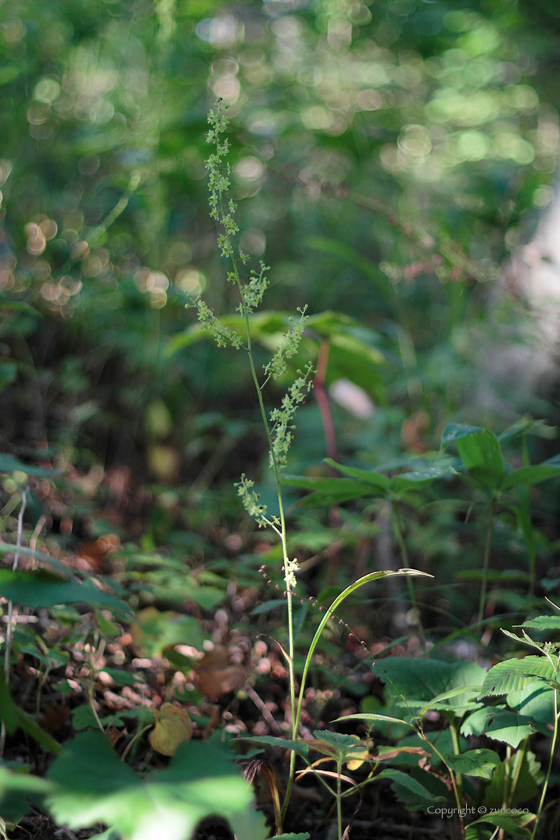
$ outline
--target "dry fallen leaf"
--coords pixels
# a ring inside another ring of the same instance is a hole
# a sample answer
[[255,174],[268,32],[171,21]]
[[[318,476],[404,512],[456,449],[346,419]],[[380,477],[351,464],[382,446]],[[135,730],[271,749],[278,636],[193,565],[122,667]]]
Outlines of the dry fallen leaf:
[[247,676],[246,668],[241,665],[230,664],[227,650],[221,646],[217,646],[214,650],[208,653],[195,665],[194,669],[197,679],[197,686],[204,695],[212,699],[216,698],[225,693],[237,690],[244,684]]
[[192,722],[187,712],[183,709],[175,706],[170,703],[164,703],[159,711],[155,707],[151,707],[155,716],[155,728],[150,737],[150,744],[155,751],[168,756],[174,755],[180,744],[191,739],[193,728]]

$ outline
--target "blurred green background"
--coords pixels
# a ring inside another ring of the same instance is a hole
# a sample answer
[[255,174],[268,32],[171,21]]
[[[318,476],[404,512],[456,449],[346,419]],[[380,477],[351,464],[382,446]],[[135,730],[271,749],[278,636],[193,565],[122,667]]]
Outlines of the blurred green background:
[[[521,300],[500,293],[502,265],[531,234],[552,200],[559,148],[560,11],[546,0],[473,0],[469,3],[420,0],[271,0],[230,4],[205,0],[97,0],[46,2],[5,0],[0,25],[2,240],[0,244],[2,448],[20,455],[47,448],[58,465],[99,482],[111,467],[140,482],[203,491],[215,480],[235,478],[243,468],[259,475],[260,437],[248,369],[242,354],[219,350],[192,331],[196,318],[184,305],[200,293],[219,314],[233,309],[207,206],[204,159],[207,110],[219,96],[229,104],[234,193],[239,205],[242,250],[271,267],[266,309],[290,312],[307,303],[310,315],[329,310],[341,313],[310,334],[306,354],[316,360],[320,345],[339,346],[326,371],[326,386],[342,379],[358,385],[373,401],[361,411],[332,404],[340,454],[376,463],[404,452],[437,449],[441,429],[452,419],[502,425],[521,411],[548,411],[530,395],[510,394],[504,403],[477,405],[481,373],[496,341],[519,341],[525,316]],[[292,466],[301,472],[327,453],[318,409],[313,398],[301,412]]]

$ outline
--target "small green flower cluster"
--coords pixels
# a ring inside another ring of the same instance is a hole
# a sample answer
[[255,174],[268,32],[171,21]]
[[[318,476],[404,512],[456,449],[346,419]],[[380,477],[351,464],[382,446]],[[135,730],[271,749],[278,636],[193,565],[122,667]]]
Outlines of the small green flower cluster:
[[292,421],[298,406],[304,402],[309,390],[312,385],[310,378],[314,372],[312,364],[308,363],[304,372],[298,371],[298,377],[292,384],[283,398],[280,409],[273,409],[270,414],[270,420],[273,425],[272,432],[273,443],[270,455],[271,467],[275,461],[278,469],[282,469],[286,464],[287,456],[293,437],[292,431],[296,428]]
[[250,314],[258,307],[262,300],[267,287],[268,287],[268,281],[264,273],[270,269],[261,260],[260,265],[260,272],[257,274],[253,269],[251,272],[249,283],[241,287],[242,303],[239,304],[238,309],[239,313],[243,315],[245,311]]
[[[266,273],[269,269],[261,261],[259,272],[251,271],[248,282],[241,282],[237,264],[246,262],[247,256],[241,253],[235,256],[232,238],[239,230],[234,219],[236,204],[225,196],[230,187],[231,166],[224,160],[229,150],[229,142],[221,138],[228,126],[227,105],[219,100],[216,109],[209,112],[208,121],[211,127],[206,139],[215,145],[215,151],[206,162],[209,178],[211,216],[223,226],[225,232],[217,237],[222,256],[231,258],[233,269],[227,275],[227,280],[237,286],[242,300],[236,310],[245,319],[247,330],[246,344],[237,332],[221,322],[203,301],[197,300],[198,317],[203,328],[209,331],[220,347],[230,344],[237,349],[243,347],[248,351],[263,418],[270,444],[270,462],[274,471],[278,488],[281,517],[267,516],[266,506],[260,504],[258,495],[252,489],[254,483],[243,475],[236,485],[246,510],[260,527],[271,526],[282,536],[284,529],[279,477],[279,471],[286,465],[287,455],[293,436],[294,425],[293,420],[298,406],[303,403],[312,384],[313,367],[309,363],[304,372],[298,371],[298,377],[283,398],[281,406],[270,413],[270,427],[268,423],[262,397],[262,390],[271,378],[276,379],[287,373],[289,359],[297,353],[308,318],[305,308],[298,310],[300,317],[290,327],[269,363],[263,367],[264,381],[258,382],[253,360],[250,331],[250,317],[261,302],[268,285]],[[296,561],[285,560],[285,574],[290,592],[295,586]]]
[[255,519],[260,527],[264,527],[271,524],[266,515],[267,511],[267,506],[259,503],[259,494],[252,490],[254,483],[252,480],[246,478],[245,474],[242,474],[240,481],[233,485],[238,489],[238,493],[242,500],[245,509],[250,516]]
[[197,299],[196,304],[198,312],[198,319],[203,328],[211,334],[219,346],[227,346],[228,344],[238,349],[244,346],[241,336],[236,332],[222,323],[208,306],[202,299]]
[[[274,354],[272,359],[264,368],[264,372],[267,377],[276,379],[287,372],[287,360],[297,353],[304,331],[305,325],[309,318],[306,314],[307,306],[302,309],[297,309],[300,314],[300,319],[289,330],[286,334],[282,343]],[[293,321],[292,317],[289,321]]]
[[[216,151],[206,160],[206,167],[209,171],[209,181],[211,217],[223,225],[226,233],[218,235],[218,243],[223,257],[234,257],[234,252],[231,239],[239,230],[234,218],[237,206],[233,200],[229,200],[226,205],[224,195],[230,188],[231,167],[229,163],[224,164],[223,160],[229,152],[229,141],[220,141],[220,135],[226,131],[228,123],[224,108],[218,107],[216,111],[210,110],[208,117],[208,121],[212,127],[206,136],[207,142],[216,142]],[[232,276],[236,280],[236,273]]]

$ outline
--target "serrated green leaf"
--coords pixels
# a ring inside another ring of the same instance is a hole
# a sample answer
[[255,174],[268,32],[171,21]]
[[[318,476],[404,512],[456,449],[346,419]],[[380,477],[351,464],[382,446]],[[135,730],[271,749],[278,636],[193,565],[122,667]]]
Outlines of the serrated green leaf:
[[435,796],[425,787],[410,775],[406,774],[399,770],[392,768],[386,768],[376,775],[375,779],[387,778],[396,783],[399,787],[411,792],[417,798],[428,803],[444,801],[443,797]]
[[500,758],[494,750],[480,748],[467,751],[459,755],[450,755],[446,757],[446,761],[450,767],[458,773],[473,776],[478,776],[487,779],[491,779],[495,767],[500,762]]
[[460,731],[465,737],[484,734],[492,739],[504,742],[515,748],[527,737],[538,731],[547,731],[542,727],[535,723],[529,718],[514,711],[500,707],[480,708],[468,716],[461,726]]
[[524,716],[535,723],[544,725],[553,723],[554,715],[554,682],[546,683],[538,680],[529,683],[522,689],[509,692],[506,699],[508,707]]
[[553,615],[555,616],[539,616],[526,620],[520,625],[514,625],[518,627],[529,628],[545,631],[547,630],[556,631],[560,630],[560,616]]
[[473,705],[472,698],[465,699],[471,694],[476,695],[480,690],[482,684],[474,685],[462,685],[443,692],[436,697],[420,710],[419,715],[423,717],[431,708],[443,709],[451,707],[455,708],[455,704],[447,704],[443,702],[461,696],[462,698],[460,705],[461,708],[467,708]]
[[[425,658],[387,657],[374,665],[374,671],[383,681],[387,682],[387,689],[391,694],[422,702],[430,701],[442,694],[462,687],[467,694],[474,684],[481,683],[486,675],[485,671],[475,663],[451,663],[439,660]],[[448,697],[454,700],[450,707],[462,705],[463,699],[468,700],[462,692]]]
[[487,674],[478,697],[480,699],[491,696],[501,696],[513,691],[522,689],[537,677],[547,680],[554,677],[554,668],[545,656],[527,656],[522,659],[507,660],[492,667]]

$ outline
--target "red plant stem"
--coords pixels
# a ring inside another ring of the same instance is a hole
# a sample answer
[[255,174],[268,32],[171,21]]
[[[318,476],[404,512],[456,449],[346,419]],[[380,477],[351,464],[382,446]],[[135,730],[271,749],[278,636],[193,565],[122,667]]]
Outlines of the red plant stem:
[[330,348],[329,341],[323,341],[320,347],[317,365],[317,371],[314,382],[314,391],[319,408],[324,432],[327,454],[332,460],[337,460],[337,449],[335,429],[325,388],[324,386]]

